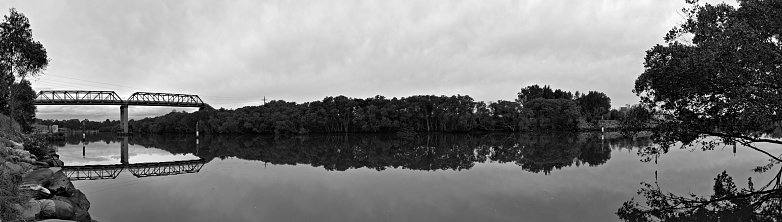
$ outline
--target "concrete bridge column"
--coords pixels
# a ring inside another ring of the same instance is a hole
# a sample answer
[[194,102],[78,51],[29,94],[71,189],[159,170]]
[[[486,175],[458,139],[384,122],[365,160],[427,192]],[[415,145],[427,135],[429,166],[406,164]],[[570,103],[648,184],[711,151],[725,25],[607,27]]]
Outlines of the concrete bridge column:
[[121,120],[120,118],[121,123],[121,127],[123,135],[124,134],[128,134],[128,106],[126,105],[122,105],[121,107],[120,105]]

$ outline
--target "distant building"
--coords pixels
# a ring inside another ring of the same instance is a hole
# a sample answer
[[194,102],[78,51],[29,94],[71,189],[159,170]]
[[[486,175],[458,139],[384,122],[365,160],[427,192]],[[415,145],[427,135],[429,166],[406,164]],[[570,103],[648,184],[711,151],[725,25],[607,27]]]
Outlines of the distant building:
[[37,124],[33,124],[32,126],[35,131],[39,133],[56,133],[60,132],[60,127],[59,129],[58,125],[49,125],[51,126]]

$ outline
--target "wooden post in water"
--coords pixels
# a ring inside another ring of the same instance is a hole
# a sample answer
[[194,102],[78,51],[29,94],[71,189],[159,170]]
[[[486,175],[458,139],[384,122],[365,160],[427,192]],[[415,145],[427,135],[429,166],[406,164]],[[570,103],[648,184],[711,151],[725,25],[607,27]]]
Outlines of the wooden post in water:
[[196,155],[198,154],[199,148],[199,121],[197,121],[196,130]]
[[86,135],[84,129],[85,131],[85,122],[82,122],[82,132],[83,130],[82,136],[82,140],[81,140],[83,147],[83,158],[85,158],[86,154],[86,145],[85,138],[86,140]]

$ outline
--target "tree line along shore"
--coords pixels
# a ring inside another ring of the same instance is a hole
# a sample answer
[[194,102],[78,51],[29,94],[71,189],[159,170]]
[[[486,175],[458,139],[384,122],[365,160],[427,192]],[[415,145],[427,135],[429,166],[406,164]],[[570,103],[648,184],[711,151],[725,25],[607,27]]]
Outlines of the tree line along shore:
[[[573,93],[559,89],[553,89],[548,86],[533,85],[521,89],[515,101],[500,100],[488,103],[474,100],[468,95],[443,96],[421,95],[390,99],[379,95],[371,98],[351,98],[343,96],[327,97],[320,101],[300,103],[276,100],[257,106],[248,106],[232,110],[224,109],[202,110],[191,113],[181,112],[172,112],[162,116],[129,121],[129,130],[134,133],[194,133],[197,127],[200,132],[218,134],[297,134],[320,133],[387,133],[410,132],[500,132],[599,130],[603,127],[616,128],[639,108],[635,106],[623,111],[611,109],[610,98],[601,92],[593,91],[582,94],[578,92]],[[119,121],[108,120],[101,122],[75,119],[67,120],[39,120],[35,123],[42,125],[57,125],[62,128],[77,130],[87,129],[108,132],[115,132],[119,130]]]

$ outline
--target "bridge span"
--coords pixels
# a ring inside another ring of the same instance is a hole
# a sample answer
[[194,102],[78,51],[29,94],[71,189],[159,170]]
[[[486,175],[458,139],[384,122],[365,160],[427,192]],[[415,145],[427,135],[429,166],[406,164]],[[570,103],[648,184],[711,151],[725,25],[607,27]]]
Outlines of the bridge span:
[[189,173],[198,173],[208,161],[203,159],[198,160],[176,161],[148,163],[123,164],[101,165],[71,166],[65,166],[60,169],[70,180],[88,180],[111,179],[115,179],[122,171],[126,169],[133,175],[137,177],[165,176]]
[[121,126],[123,133],[128,134],[128,106],[162,106],[185,107],[197,107],[201,109],[209,109],[212,107],[202,101],[198,95],[165,93],[137,92],[132,94],[128,99],[124,100],[117,95],[114,91],[94,91],[72,90],[47,90],[39,92],[34,100],[34,105],[120,105],[120,114]]

